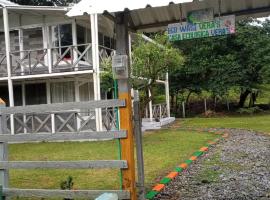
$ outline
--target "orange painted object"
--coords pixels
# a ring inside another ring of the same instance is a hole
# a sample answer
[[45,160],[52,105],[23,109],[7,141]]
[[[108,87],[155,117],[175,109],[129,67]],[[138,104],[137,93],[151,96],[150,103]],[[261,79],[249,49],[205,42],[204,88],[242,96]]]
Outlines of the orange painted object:
[[157,191],[158,191],[158,192],[162,190],[165,186],[164,184],[158,184],[151,190]]
[[194,161],[198,159],[197,158],[196,156],[192,156],[191,155],[190,160]]
[[226,138],[230,135],[227,133],[225,134],[221,137]]
[[208,151],[208,147],[203,147],[199,150],[204,152],[207,151]]
[[168,174],[167,177],[173,179],[178,175],[178,172],[172,172]]
[[182,168],[185,169],[189,166],[185,163],[183,163],[178,166]]

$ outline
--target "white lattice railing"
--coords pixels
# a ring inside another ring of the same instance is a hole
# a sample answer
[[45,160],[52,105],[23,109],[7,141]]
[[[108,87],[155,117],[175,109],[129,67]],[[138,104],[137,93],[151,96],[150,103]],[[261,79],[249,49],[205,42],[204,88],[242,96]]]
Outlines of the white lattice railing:
[[6,58],[6,54],[2,53],[0,53],[0,77],[6,77],[7,75],[7,69]]
[[28,75],[37,74],[48,73],[48,63],[46,63],[46,57],[48,54],[48,50],[46,49],[38,49],[34,50],[14,51],[10,53],[11,61],[11,73],[13,76],[16,75],[21,75],[30,74]]
[[152,105],[152,117],[151,114],[147,106],[147,109],[146,109],[144,118],[152,118],[156,120],[160,120],[160,119],[168,117],[168,115],[167,104],[165,103],[162,104],[158,104]]
[[[65,46],[49,48],[50,49],[38,49],[32,50],[14,51],[10,52],[11,62],[11,75],[14,76],[30,75],[41,74],[76,71],[89,70],[93,69],[92,54],[92,44],[84,44]],[[99,46],[99,56],[100,62],[103,62],[110,58],[115,54],[115,50],[103,46]],[[7,77],[7,73],[6,54],[0,52],[0,77]]]
[[[59,132],[57,133],[66,132],[64,133],[71,132],[94,131],[96,131],[95,114],[95,110],[85,110],[81,111],[73,111],[61,112],[38,114],[14,114],[14,130],[15,134],[26,133],[24,132],[31,133],[48,133]],[[116,112],[115,108],[102,108],[102,122],[104,130],[116,130]],[[8,125],[7,129],[10,133],[10,116],[7,117]]]
[[83,45],[55,47],[51,49],[52,53],[52,60],[53,64],[52,69],[53,72],[72,71],[76,70],[91,69],[92,65],[92,45],[90,44],[81,44]]

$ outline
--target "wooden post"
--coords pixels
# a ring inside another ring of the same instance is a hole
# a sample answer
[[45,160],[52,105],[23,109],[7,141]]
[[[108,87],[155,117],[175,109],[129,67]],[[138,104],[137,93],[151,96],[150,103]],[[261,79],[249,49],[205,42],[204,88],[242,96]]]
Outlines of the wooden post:
[[183,100],[182,105],[182,111],[183,115],[182,113],[184,119],[186,117],[185,110],[185,102]]
[[[6,115],[2,115],[1,110],[1,108],[5,108],[6,107],[5,103],[1,98],[0,100],[0,134],[7,134],[7,124]],[[7,188],[8,186],[8,170],[1,169],[0,172],[0,186],[4,187],[2,188]],[[7,161],[8,156],[8,152],[7,143],[0,142],[0,161]],[[1,199],[5,199],[2,197],[1,195]]]
[[159,120],[163,119],[162,118],[162,106],[163,105],[159,104]]
[[230,103],[228,99],[229,98],[226,98],[227,110],[230,111]]
[[204,102],[205,114],[207,111],[207,99],[205,97]]
[[[8,11],[6,7],[4,7],[3,10],[4,31],[5,37],[6,58],[8,77],[8,83],[9,101],[9,105],[10,107],[14,107],[14,95],[13,86],[13,82],[11,78],[12,74],[12,66],[10,54],[10,41],[9,24],[9,20]],[[11,134],[15,134],[14,120],[14,116],[12,113],[10,116],[10,126]]]
[[169,83],[169,74],[167,71],[166,76],[165,86],[166,98],[166,103],[167,113],[167,117],[170,117],[170,98]]
[[[100,86],[100,72],[99,53],[99,48],[98,29],[98,15],[96,14],[91,14],[90,18],[91,22],[91,28],[92,52],[93,72],[94,93],[94,100],[99,100],[101,99]],[[95,109],[96,123],[96,128],[98,131],[102,131],[102,110],[98,108],[99,109]]]
[[144,178],[144,166],[143,151],[142,132],[142,125],[140,113],[140,107],[139,94],[138,90],[135,90],[134,93],[134,100],[133,104],[134,112],[134,130],[136,146],[137,164],[137,172],[138,182],[138,199],[142,200],[145,199],[145,195]]
[[[26,90],[25,87],[25,83],[23,80],[22,85],[22,106],[26,106],[26,92],[25,94]],[[24,115],[23,113],[23,121],[25,125],[26,123],[26,118],[27,118],[25,113]],[[27,128],[24,127],[24,133],[27,133]]]
[[[53,55],[52,48],[53,44],[52,46],[52,27],[48,26],[45,26],[44,29],[44,33],[43,31],[44,37],[44,41],[46,46],[43,47],[48,49],[47,52],[48,56],[47,54],[48,71],[50,73],[54,72],[53,71],[53,63],[55,59]],[[46,39],[46,43],[45,41]]]
[[[23,59],[24,55],[24,51],[23,53],[24,48],[23,35],[23,29],[20,28],[18,31],[19,46],[20,55],[20,59]],[[25,66],[21,65],[21,75],[24,75],[24,67]]]
[[44,58],[44,62],[47,67],[48,67],[48,72],[49,70],[49,53],[51,54],[51,51],[49,52],[49,47],[48,42],[49,44],[48,37],[48,33],[47,29],[48,30],[46,26],[45,25],[45,16],[43,16],[43,23],[42,30],[43,46],[44,50],[47,50],[47,53]]
[[[47,104],[51,104],[52,103],[51,96],[51,81],[49,78],[46,82],[46,90],[47,100]],[[53,133],[57,132],[55,130],[55,114],[51,114],[51,129],[52,133]]]
[[[75,102],[80,102],[80,93],[79,89],[80,89],[79,85],[79,81],[77,76],[75,79],[74,85],[75,83]],[[79,131],[81,125],[81,121],[79,117],[77,116],[81,114],[81,112],[80,114],[81,110],[78,110],[78,115],[76,116],[77,126],[77,131]]]
[[[123,160],[127,160],[128,165],[128,169],[122,170],[123,174],[123,190],[130,190],[130,195],[132,200],[137,200],[136,191],[135,169],[134,148],[133,125],[132,112],[131,89],[128,78],[124,79],[118,80],[118,89],[119,95],[118,95],[120,99],[124,99],[126,102],[126,107],[121,108],[119,109],[120,115],[120,129],[127,130],[127,138],[121,140],[121,144],[122,158]],[[116,54],[121,55],[129,55],[129,37],[127,23],[127,19],[124,13],[121,13],[116,15],[117,20],[116,25]],[[130,75],[130,69],[129,72]]]
[[[73,50],[73,63],[75,63],[78,59],[78,54],[76,50],[75,51],[76,47],[78,50],[77,33],[77,26],[76,19],[73,19],[72,22],[72,44],[74,49]],[[78,64],[75,66],[73,66],[75,71],[78,71],[78,66],[79,68]]]
[[[153,120],[153,107],[152,100],[150,100],[148,104],[149,106],[149,116],[151,123]],[[152,98],[151,90],[149,88],[148,91],[149,98]]]

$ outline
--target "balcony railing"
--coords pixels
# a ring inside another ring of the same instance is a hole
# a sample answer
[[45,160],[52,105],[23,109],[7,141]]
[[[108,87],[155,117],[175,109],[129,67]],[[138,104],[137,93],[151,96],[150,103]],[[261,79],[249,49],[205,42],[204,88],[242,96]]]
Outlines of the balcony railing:
[[6,77],[7,75],[7,69],[6,58],[6,54],[2,53],[0,53],[0,77]]
[[[80,45],[75,45],[56,47],[45,49],[26,50],[20,51],[14,51],[10,52],[11,62],[11,76],[17,76],[32,75],[54,73],[67,72],[89,70],[93,70],[92,53],[92,44],[78,44]],[[114,50],[100,45],[99,50],[99,54],[100,62],[102,62],[109,58],[114,54]],[[7,71],[6,54],[0,52],[0,77],[7,77]]]
[[[76,111],[56,112],[38,114],[14,114],[14,134],[29,133],[61,133],[91,131],[96,131],[95,114],[95,110],[80,110]],[[117,126],[116,117],[117,117],[116,113],[115,108],[102,108],[102,118],[103,130],[116,130]],[[10,117],[8,114],[7,118],[8,124],[7,129],[9,133],[11,129]]]
[[144,118],[151,118],[157,121],[160,121],[160,119],[167,118],[168,116],[167,104],[165,103],[161,104],[158,104],[152,105],[152,116],[149,115],[151,115],[149,110],[148,107],[146,109],[144,114]]

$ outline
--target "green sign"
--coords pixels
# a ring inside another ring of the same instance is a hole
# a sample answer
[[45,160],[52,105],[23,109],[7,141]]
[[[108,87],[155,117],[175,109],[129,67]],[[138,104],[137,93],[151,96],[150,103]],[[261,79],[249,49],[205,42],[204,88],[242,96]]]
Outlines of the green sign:
[[196,23],[187,23],[189,22],[170,24],[168,26],[168,32],[169,40],[172,41],[185,40],[199,38],[218,36],[225,35],[234,34],[235,32],[235,16],[233,15],[229,15],[231,16],[218,17],[211,21],[208,21]]

